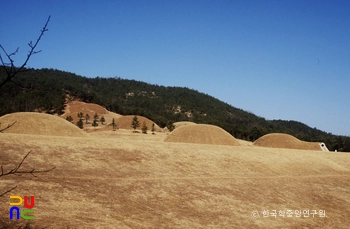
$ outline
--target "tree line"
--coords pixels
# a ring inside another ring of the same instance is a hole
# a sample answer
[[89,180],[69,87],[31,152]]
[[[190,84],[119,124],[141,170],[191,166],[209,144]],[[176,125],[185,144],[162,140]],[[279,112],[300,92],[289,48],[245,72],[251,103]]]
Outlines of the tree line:
[[[104,78],[100,77],[88,78],[71,73],[53,69],[27,69],[19,74],[2,90],[0,100],[0,115],[21,111],[44,111],[48,113],[62,114],[67,98],[73,99],[78,97],[81,101],[96,103],[105,107],[109,110],[124,115],[139,115],[149,118],[163,128],[171,123],[181,121],[189,121],[217,125],[224,129],[236,138],[253,141],[266,134],[276,132],[291,134],[301,140],[324,142],[330,150],[346,151],[350,153],[350,138],[346,136],[340,136],[325,132],[296,121],[276,120],[268,120],[223,102],[209,95],[184,87],[166,87],[133,80],[122,79],[118,77]],[[3,68],[0,73],[0,79],[6,76]]]

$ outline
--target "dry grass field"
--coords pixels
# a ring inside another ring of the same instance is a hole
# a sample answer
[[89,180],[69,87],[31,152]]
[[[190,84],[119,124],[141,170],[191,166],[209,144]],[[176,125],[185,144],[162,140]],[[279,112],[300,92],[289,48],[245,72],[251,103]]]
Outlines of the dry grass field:
[[[42,135],[4,133],[0,135],[0,160],[5,172],[14,167],[29,150],[33,151],[23,165],[22,170],[50,168],[56,166],[55,170],[45,174],[12,176],[1,177],[0,188],[5,190],[17,185],[17,188],[1,198],[0,214],[4,222],[9,222],[9,195],[35,195],[35,219],[32,223],[33,227],[58,228],[348,228],[350,211],[350,154],[305,150],[282,149],[259,147],[248,144],[241,146],[231,146],[164,142],[167,133],[142,134],[120,129],[116,131],[93,132],[87,137],[70,137]],[[326,217],[313,215],[297,217],[294,210],[326,210]],[[293,210],[292,217],[273,216],[273,210]],[[26,223],[23,218],[16,223]],[[263,215],[264,209],[270,213]]]

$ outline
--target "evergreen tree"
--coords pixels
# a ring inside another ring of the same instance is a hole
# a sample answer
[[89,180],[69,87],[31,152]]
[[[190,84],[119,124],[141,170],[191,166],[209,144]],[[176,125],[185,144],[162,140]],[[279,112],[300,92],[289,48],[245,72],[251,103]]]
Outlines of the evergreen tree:
[[86,124],[88,124],[88,119],[89,121],[90,117],[88,113],[87,112],[85,116]]
[[103,115],[100,119],[100,121],[102,124],[102,126],[105,121],[105,119]]
[[152,123],[152,127],[151,128],[152,134],[156,134],[154,133],[155,129],[155,123]]
[[171,122],[168,122],[167,127],[170,132],[171,132],[175,129],[175,125]]
[[66,119],[67,121],[72,122],[73,120],[72,116],[67,116]]
[[82,119],[79,119],[78,123],[77,121],[77,126],[81,129],[83,129],[83,123]]
[[99,118],[98,114],[96,112],[94,115],[94,120],[96,120],[96,122]]
[[98,125],[97,121],[98,120],[94,119],[92,125],[96,131],[96,128]]
[[135,115],[132,120],[131,127],[135,130],[132,132],[136,132],[136,128],[140,126],[140,123],[136,115]]
[[114,118],[112,119],[112,123],[113,131],[117,130],[116,129],[116,124]]
[[147,132],[148,128],[146,123],[144,120],[142,127],[142,132],[143,134],[147,134]]
[[77,115],[79,119],[82,119],[83,117],[83,113],[81,112],[80,111]]

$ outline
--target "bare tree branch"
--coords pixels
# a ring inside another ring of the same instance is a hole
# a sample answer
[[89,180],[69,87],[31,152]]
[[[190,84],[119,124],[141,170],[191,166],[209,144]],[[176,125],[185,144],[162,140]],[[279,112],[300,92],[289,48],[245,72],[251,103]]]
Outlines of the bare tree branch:
[[[26,58],[23,64],[19,67],[15,67],[14,62],[15,61],[11,58],[19,52],[19,47],[13,52],[9,54],[1,44],[0,47],[0,68],[3,68],[6,73],[6,77],[0,84],[0,88],[10,81],[16,76],[19,72],[23,72],[24,68],[27,64],[31,56],[41,52],[41,50],[36,50],[37,46],[45,32],[48,31],[47,27],[50,20],[51,16],[49,16],[39,36],[34,44],[31,40],[28,44],[30,48]],[[49,169],[43,170],[36,170],[34,169],[26,171],[19,171],[23,163],[32,151],[29,151],[23,158],[19,164],[14,168],[7,172],[4,172],[3,166],[0,164],[1,172],[0,177],[9,175],[30,174],[35,177],[35,173],[45,173],[53,170],[55,167]],[[16,123],[16,121],[11,124],[8,124],[8,126],[2,129],[0,129],[0,133],[5,130],[6,130],[12,126]],[[9,189],[0,195],[0,197],[14,190],[17,186]],[[2,55],[1,54],[1,50],[10,62],[6,63]]]
[[9,62],[10,63],[6,63],[1,55],[1,52],[0,55],[1,66],[6,72],[6,77],[0,84],[0,88],[7,83],[20,72],[21,72],[28,62],[32,55],[39,53],[41,50],[37,51],[35,50],[42,37],[46,31],[48,31],[47,27],[50,20],[51,16],[49,16],[39,36],[34,44],[31,40],[27,45],[31,48],[30,49],[24,62],[20,67],[16,68],[14,64],[14,60],[11,58],[19,51],[19,47],[12,53],[8,54],[2,45],[0,45],[0,47],[3,52],[7,58]]
[[30,150],[23,158],[19,164],[16,167],[9,171],[5,173],[3,172],[3,168],[1,164],[0,168],[1,166],[1,172],[0,177],[12,174],[32,174],[34,176],[35,173],[41,173],[48,172],[54,169],[55,169],[55,167],[45,170],[37,170],[33,169],[29,171],[18,171],[27,157],[28,157],[31,152]]
[[[2,129],[0,129],[0,133],[1,133],[5,130],[9,128],[14,125],[17,121],[13,122],[12,124],[8,124],[8,126]],[[1,127],[1,122],[0,125]]]
[[1,194],[0,193],[0,197],[10,192],[16,188],[18,187],[16,186],[8,190]]
[[[31,152],[30,150],[22,159],[18,165],[14,168],[9,171],[4,173],[3,167],[2,165],[0,166],[1,170],[1,172],[0,177],[8,175],[28,174],[30,174],[35,177],[36,177],[35,174],[38,173],[45,173],[53,170],[57,167],[53,167],[49,169],[43,170],[37,170],[33,169],[28,171],[19,171],[23,163],[29,155]],[[0,193],[0,197],[13,190],[17,187],[17,186],[8,190],[1,194]]]

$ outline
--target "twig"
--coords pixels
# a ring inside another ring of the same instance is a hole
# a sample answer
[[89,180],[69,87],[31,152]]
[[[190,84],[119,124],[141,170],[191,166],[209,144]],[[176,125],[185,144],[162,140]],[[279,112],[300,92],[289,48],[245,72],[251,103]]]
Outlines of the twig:
[[[0,88],[7,83],[20,72],[21,72],[28,62],[32,55],[39,53],[41,50],[37,51],[35,50],[42,37],[46,31],[48,31],[47,27],[50,20],[51,16],[49,16],[39,36],[34,44],[31,40],[27,45],[31,48],[30,49],[24,62],[19,68],[16,68],[14,64],[14,60],[11,58],[19,51],[19,47],[12,53],[8,54],[2,45],[0,45],[1,50],[3,51],[9,62],[10,63],[6,63],[1,55],[1,52],[0,55],[1,67],[5,69],[7,77],[0,83]],[[6,66],[10,66],[9,68]]]
[[[0,129],[0,133],[1,133],[5,130],[9,128],[14,125],[17,121],[13,122],[12,124],[8,124],[8,126],[2,129]],[[1,123],[0,125],[1,127]]]
[[[0,177],[8,175],[29,174],[30,174],[35,177],[36,177],[35,174],[38,173],[45,173],[51,171],[57,167],[53,167],[49,169],[43,170],[37,170],[33,169],[29,171],[18,171],[21,167],[23,163],[29,155],[31,152],[30,150],[23,158],[17,166],[9,171],[4,173],[3,167],[2,165],[0,166],[1,170],[1,172]],[[1,194],[0,193],[0,197],[13,190],[17,187],[18,186],[14,187]]]
[[37,170],[33,169],[29,171],[18,171],[27,157],[28,157],[31,152],[30,150],[23,158],[19,164],[14,168],[11,170],[5,173],[3,172],[3,168],[1,164],[1,172],[0,177],[12,174],[32,174],[34,176],[35,173],[42,173],[51,171],[56,168],[55,167],[45,170]]
[[0,193],[0,197],[10,192],[16,188],[18,187],[16,186],[8,190],[1,194]]

